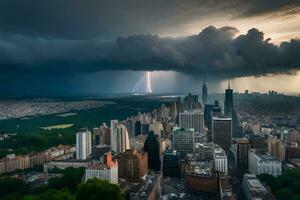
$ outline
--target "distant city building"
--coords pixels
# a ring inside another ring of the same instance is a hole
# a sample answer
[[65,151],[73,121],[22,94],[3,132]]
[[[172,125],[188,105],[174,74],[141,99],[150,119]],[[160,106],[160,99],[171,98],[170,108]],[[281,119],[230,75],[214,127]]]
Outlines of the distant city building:
[[241,169],[245,171],[248,171],[248,153],[251,148],[251,145],[247,138],[246,140],[245,138],[243,139],[238,140],[237,147],[237,166]]
[[104,155],[102,162],[97,162],[93,161],[89,163],[87,168],[85,170],[85,174],[84,181],[86,181],[93,178],[98,178],[100,179],[109,181],[111,183],[118,184],[118,165],[117,161],[114,161],[113,162],[111,153],[108,153]]
[[208,94],[208,89],[207,88],[205,76],[204,75],[204,80],[202,88],[202,103],[203,107],[207,102]]
[[275,136],[269,135],[267,140],[268,148],[268,153],[272,156],[280,160],[281,161],[285,161],[285,146],[284,142],[280,139],[276,138]]
[[212,122],[212,139],[213,143],[220,145],[225,151],[228,151],[230,149],[232,142],[232,120],[231,118],[223,117],[213,117]]
[[84,130],[80,130],[80,131],[76,133],[76,159],[80,160],[84,160],[88,158],[88,157],[91,153],[92,140],[91,139],[91,132],[86,129]]
[[148,153],[148,169],[151,169],[155,171],[160,171],[160,147],[159,142],[156,135],[152,132],[151,131],[148,135],[146,140],[144,144],[144,151]]
[[117,125],[119,122],[118,120],[111,120],[110,128],[111,132],[111,147],[112,151],[115,151],[116,153],[117,149],[117,135],[116,131]]
[[170,107],[170,115],[171,119],[176,119],[178,115],[177,105],[177,101],[176,101],[172,103]]
[[104,144],[107,145],[111,145],[111,131],[109,127],[104,123],[102,123],[104,124],[100,126],[99,131],[99,144],[104,145]]
[[179,152],[171,149],[167,149],[164,153],[163,160],[163,176],[166,177],[170,177],[179,178],[181,175],[180,161],[181,157]]
[[146,152],[140,152],[136,150],[132,149],[127,149],[124,153],[120,153],[118,159],[118,164],[119,168],[118,173],[119,173],[119,177],[131,182],[138,182],[147,174],[148,168],[148,157]]
[[205,127],[208,127],[206,128],[211,129],[212,121],[211,123],[212,118],[212,114],[214,105],[209,104],[205,104],[204,113],[204,123]]
[[179,127],[182,128],[192,128],[196,131],[195,132],[203,133],[204,123],[204,117],[203,113],[201,109],[196,109],[192,110],[184,111],[183,113],[179,113]]
[[214,146],[216,146],[212,143],[196,143],[195,145],[194,154],[196,159],[202,161],[209,161],[213,160],[214,150]]
[[111,151],[111,147],[110,145],[102,144],[101,145],[93,146],[92,149],[91,156],[92,154],[92,159],[99,160],[101,157],[105,156],[103,155]]
[[188,95],[184,97],[184,103],[183,108],[184,106],[183,110],[188,110],[197,109],[201,108],[201,105],[198,100],[198,95],[192,95],[190,92]]
[[178,151],[184,155],[188,154],[189,153],[193,153],[194,151],[194,145],[195,133],[194,129],[190,128],[191,129],[187,129],[176,127],[173,128],[172,139],[172,148],[177,151]]
[[224,114],[228,117],[233,117],[233,91],[234,90],[230,89],[230,82],[228,82],[228,87],[225,91],[225,95],[224,110]]
[[255,175],[251,174],[245,174],[243,180],[242,186],[245,196],[247,200],[262,199],[271,199],[269,198],[268,197],[268,191],[258,179]]
[[249,172],[252,174],[258,175],[261,174],[270,174],[274,176],[282,175],[281,174],[282,168],[282,164],[279,160],[274,158],[274,157],[267,155],[265,155],[258,153],[253,149],[252,148],[249,152]]
[[141,135],[142,134],[141,121],[136,121],[135,124],[135,136]]
[[129,136],[126,128],[124,124],[122,123],[118,123],[115,129],[115,133],[116,143],[116,149],[113,149],[114,151],[119,153],[124,152],[128,149],[130,148]]
[[147,135],[149,132],[149,123],[143,123],[140,121],[136,121],[135,124],[135,136],[142,135]]
[[267,145],[265,137],[260,135],[252,135],[254,134],[250,135],[250,140],[251,148],[261,152],[266,152],[267,150]]
[[149,131],[153,131],[154,133],[154,134],[158,135],[159,139],[161,137],[163,130],[163,126],[161,122],[152,122],[154,123],[150,123],[149,126]]
[[228,163],[227,156],[225,152],[222,148],[217,147],[217,148],[214,149],[214,161],[215,171],[222,173],[226,175],[228,174]]

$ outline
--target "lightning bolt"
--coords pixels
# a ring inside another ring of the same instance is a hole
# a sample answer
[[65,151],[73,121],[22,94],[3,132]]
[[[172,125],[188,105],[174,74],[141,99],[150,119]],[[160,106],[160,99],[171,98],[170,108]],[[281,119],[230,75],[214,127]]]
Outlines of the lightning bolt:
[[152,93],[151,84],[151,72],[146,72],[146,74],[144,74],[134,86],[132,90],[132,93],[134,94],[138,94],[141,92],[141,88],[144,84],[146,87],[146,92],[147,94],[151,94]]
[[151,72],[147,72],[147,93],[152,93],[151,84]]

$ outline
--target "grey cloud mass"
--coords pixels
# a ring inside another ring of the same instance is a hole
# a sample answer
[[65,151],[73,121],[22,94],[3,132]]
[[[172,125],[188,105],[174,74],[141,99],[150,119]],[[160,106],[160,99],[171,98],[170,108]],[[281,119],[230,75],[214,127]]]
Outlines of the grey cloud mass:
[[300,40],[294,40],[281,43],[279,46],[274,44],[268,39],[264,39],[264,33],[254,28],[249,30],[247,34],[235,37],[239,30],[232,27],[228,27],[218,28],[211,26],[201,31],[198,35],[193,35],[185,37],[174,38],[148,34],[119,37],[116,41],[86,40],[64,40],[26,37],[18,35],[2,35],[0,42],[0,69],[2,73],[21,73],[62,74],[86,73],[108,70],[137,70],[141,71],[150,70],[171,70],[195,76],[205,73],[221,78],[252,76],[252,75],[259,76],[268,74],[291,73],[300,68],[300,59],[298,55],[300,51]]
[[[263,31],[254,28],[245,33],[254,24],[246,28],[238,25],[257,18],[263,20],[269,18],[279,19],[292,18],[297,19],[300,15],[300,0],[154,0],[25,0],[0,0],[0,93],[5,90],[24,90],[28,83],[37,93],[44,88],[38,86],[40,82],[53,91],[58,90],[62,92],[68,88],[78,88],[70,81],[81,80],[80,75],[106,71],[116,71],[100,77],[106,82],[118,80],[118,70],[128,74],[128,71],[162,70],[179,72],[192,77],[201,77],[205,73],[219,80],[227,78],[253,76],[263,76],[269,74],[294,74],[300,67],[300,39],[295,39],[277,44],[265,37]],[[281,29],[283,35],[291,34],[296,35],[299,28],[292,20],[287,26]],[[193,28],[199,24],[199,35],[194,31],[186,31],[187,27]],[[243,34],[230,24],[242,29]],[[140,72],[134,72],[134,77],[138,76]],[[185,35],[181,37],[172,37],[175,35]],[[115,78],[109,77],[111,73]],[[211,24],[216,26],[207,26]]]
[[195,20],[204,20],[211,17],[228,15],[234,18],[239,18],[268,15],[293,15],[299,13],[300,4],[299,0],[229,0],[126,0],[28,0],[24,1],[16,0],[2,0],[0,3],[0,23],[1,31],[42,36],[64,38],[68,39],[73,38],[92,38],[103,37],[113,39],[117,36],[146,33],[158,33],[162,29],[167,29],[171,27],[177,27]]

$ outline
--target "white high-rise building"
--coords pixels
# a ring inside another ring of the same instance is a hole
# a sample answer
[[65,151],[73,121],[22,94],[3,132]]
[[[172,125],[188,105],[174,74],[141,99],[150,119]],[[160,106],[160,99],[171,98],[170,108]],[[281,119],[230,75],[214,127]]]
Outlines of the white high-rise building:
[[76,159],[80,160],[84,160],[88,158],[88,157],[91,153],[91,147],[92,143],[91,136],[91,132],[86,129],[87,130],[82,130],[76,133]]
[[117,142],[116,144],[117,140],[116,129],[118,122],[119,124],[118,120],[111,120],[111,129],[110,127],[111,131],[111,150],[116,152],[117,150]]
[[214,157],[215,167],[215,171],[223,173],[226,175],[227,175],[228,171],[228,162],[227,157],[225,151],[221,148],[219,147],[214,149]]
[[191,129],[187,129],[176,127],[174,127],[173,130],[172,136],[172,140],[171,145],[172,143],[172,149],[173,149],[180,152],[184,154],[193,153],[194,151],[195,137],[195,133],[194,129],[190,128]]
[[116,152],[124,152],[127,150],[125,149],[130,149],[130,145],[129,136],[128,132],[124,124],[122,123],[118,123],[116,129]]
[[272,174],[270,175],[276,176],[281,175],[282,171],[282,162],[277,159],[271,156],[267,155],[262,155],[258,153],[253,149],[250,149],[248,154],[249,160],[249,172],[252,174],[258,175],[261,174]]
[[179,113],[179,127],[182,128],[192,128],[196,131],[194,132],[203,133],[204,129],[204,117],[203,113],[201,109],[195,109],[193,110],[189,110],[182,112],[184,113]]

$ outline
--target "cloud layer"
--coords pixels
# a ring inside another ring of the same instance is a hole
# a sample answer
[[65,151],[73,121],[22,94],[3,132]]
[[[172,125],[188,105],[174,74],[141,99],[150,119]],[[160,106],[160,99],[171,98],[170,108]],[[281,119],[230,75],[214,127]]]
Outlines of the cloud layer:
[[264,33],[254,28],[249,30],[247,34],[237,36],[238,30],[232,27],[226,27],[218,28],[211,26],[201,31],[198,35],[177,38],[165,37],[160,37],[157,35],[148,34],[120,37],[114,41],[103,41],[94,39],[84,40],[76,40],[36,38],[14,34],[0,35],[0,69],[3,74],[7,73],[12,74],[25,73],[36,74],[64,74],[85,73],[109,70],[137,70],[141,71],[156,70],[170,70],[180,72],[194,76],[202,75],[206,73],[216,77],[223,78],[250,76],[254,75],[259,76],[268,74],[293,73],[300,68],[300,59],[298,55],[300,51],[300,40],[294,40],[281,43],[279,46],[274,44],[268,39],[264,39]]

